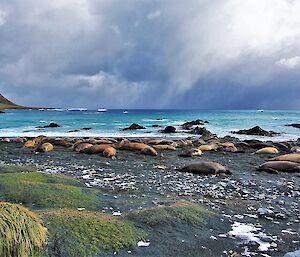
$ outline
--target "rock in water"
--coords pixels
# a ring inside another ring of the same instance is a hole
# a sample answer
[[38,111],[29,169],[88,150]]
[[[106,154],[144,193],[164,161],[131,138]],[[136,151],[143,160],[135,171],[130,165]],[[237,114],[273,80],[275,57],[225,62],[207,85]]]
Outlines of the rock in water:
[[294,124],[288,124],[284,126],[290,126],[295,128],[299,128],[300,130],[300,124],[296,123],[292,123]]
[[179,171],[183,172],[187,172],[191,173],[208,175],[209,174],[215,175],[220,173],[231,174],[232,174],[226,167],[218,163],[214,162],[201,162],[199,163],[191,164],[182,168],[178,169]]
[[237,131],[232,131],[232,133],[237,134],[253,135],[264,136],[272,136],[281,134],[273,131],[267,131],[258,126],[255,126],[255,127],[248,129],[241,130]]
[[192,127],[193,126],[200,125],[200,126],[204,125],[208,123],[208,121],[204,121],[200,119],[195,120],[186,122],[180,126],[182,127],[182,128],[186,130],[190,130]]
[[134,123],[132,124],[128,127],[127,128],[123,128],[122,131],[133,130],[144,129],[146,128],[138,124]]
[[176,128],[172,126],[167,126],[167,128],[166,126],[164,130],[160,130],[161,133],[176,133]]
[[56,123],[51,122],[50,124],[43,126],[41,126],[35,127],[40,129],[49,128],[57,128],[62,126]]

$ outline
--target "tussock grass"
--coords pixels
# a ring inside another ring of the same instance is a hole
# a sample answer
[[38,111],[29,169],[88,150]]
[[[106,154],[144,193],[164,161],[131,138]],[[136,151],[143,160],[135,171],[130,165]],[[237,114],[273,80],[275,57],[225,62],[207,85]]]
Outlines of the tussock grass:
[[110,251],[114,251],[128,248],[136,243],[140,239],[143,232],[137,229],[130,223],[116,217],[98,212],[83,211],[79,211],[72,209],[50,209],[45,211],[39,212],[49,231],[50,238],[49,239],[48,252],[49,256],[80,257],[87,257],[92,256],[104,250]]
[[19,205],[2,202],[0,202],[0,257],[28,257],[34,256],[35,252],[41,249],[45,245],[46,239],[46,228],[44,228],[40,219],[33,213],[27,209]]
[[29,173],[10,173],[0,174],[0,200],[4,201],[8,201],[16,203],[22,203],[27,206],[33,207],[34,206],[41,208],[50,207],[74,207],[72,208],[84,207],[91,210],[95,210],[97,206],[97,196],[95,191],[91,189],[86,189],[81,186],[82,184],[75,179],[62,175],[51,175],[34,172]]
[[126,217],[130,220],[136,223],[142,223],[147,225],[153,227],[161,225],[173,225],[179,223],[191,224],[195,224],[205,222],[205,217],[214,215],[215,214],[205,209],[201,206],[197,204],[185,201],[180,201],[175,203],[168,206],[164,206],[128,213]]

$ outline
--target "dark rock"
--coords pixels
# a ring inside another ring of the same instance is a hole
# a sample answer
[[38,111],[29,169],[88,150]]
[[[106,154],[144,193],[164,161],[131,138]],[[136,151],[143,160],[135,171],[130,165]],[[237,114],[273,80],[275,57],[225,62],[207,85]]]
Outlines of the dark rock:
[[69,133],[76,132],[80,132],[80,130],[76,129],[77,130],[72,130],[68,131]]
[[230,133],[239,134],[250,135],[267,136],[272,136],[280,134],[281,133],[279,133],[272,131],[267,131],[258,126],[255,126],[255,127],[248,129],[241,130],[237,131],[233,131]]
[[204,127],[200,127],[198,126],[194,128],[190,131],[189,132],[189,133],[199,135],[206,137],[212,137],[217,136],[211,132]]
[[163,126],[157,124],[153,124],[152,127],[154,128],[158,128]]
[[85,127],[87,128],[81,128],[81,130],[91,130],[93,128],[89,127]]
[[299,128],[300,130],[300,124],[296,123],[292,123],[294,124],[288,124],[284,126],[290,126],[295,128]]
[[204,125],[208,123],[208,121],[204,121],[199,119],[195,120],[186,122],[185,123],[181,125],[183,129],[188,130],[189,130],[193,127],[192,126],[200,125],[200,126]]
[[131,130],[145,129],[146,128],[138,124],[134,123],[132,124],[128,127],[127,128],[123,128],[122,131]]
[[0,110],[0,114],[5,114],[5,112]]
[[61,127],[59,124],[51,122],[50,124],[43,126],[42,126],[35,127],[40,129],[49,128],[56,128]]
[[167,128],[166,126],[164,130],[160,130],[161,133],[176,133],[176,128],[172,126],[167,126]]

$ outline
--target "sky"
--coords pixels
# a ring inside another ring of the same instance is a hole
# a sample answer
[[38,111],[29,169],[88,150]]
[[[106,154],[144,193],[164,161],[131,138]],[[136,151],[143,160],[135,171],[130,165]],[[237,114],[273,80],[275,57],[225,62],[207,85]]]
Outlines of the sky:
[[102,108],[179,108],[214,109],[300,109],[300,1],[294,0],[108,0],[0,0],[0,92],[8,98],[20,104],[43,107]]

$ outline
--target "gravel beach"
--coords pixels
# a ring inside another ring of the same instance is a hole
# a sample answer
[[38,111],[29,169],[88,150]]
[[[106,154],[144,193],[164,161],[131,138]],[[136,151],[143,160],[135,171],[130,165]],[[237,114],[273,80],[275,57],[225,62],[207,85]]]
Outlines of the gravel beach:
[[[181,200],[185,200],[201,204],[208,210],[218,214],[199,226],[183,224],[174,225],[166,227],[146,228],[152,230],[149,235],[150,245],[146,247],[136,247],[130,250],[117,252],[118,256],[249,256],[283,256],[288,252],[292,252],[300,248],[300,213],[299,209],[300,197],[300,173],[284,173],[274,174],[258,171],[255,168],[269,159],[273,155],[258,155],[252,154],[255,150],[242,144],[238,147],[241,151],[234,153],[223,151],[209,151],[200,156],[196,156],[188,158],[179,157],[178,154],[190,148],[186,147],[174,151],[166,150],[159,151],[158,156],[150,156],[131,151],[118,151],[117,159],[109,159],[97,154],[91,155],[76,153],[67,147],[55,146],[55,150],[47,153],[34,153],[29,149],[22,148],[20,143],[9,143],[1,142],[0,147],[1,164],[36,166],[41,173],[57,173],[72,176],[83,181],[88,188],[97,188],[101,190],[99,211],[115,215],[125,215],[133,211],[141,210],[174,203]],[[180,172],[177,169],[186,165],[203,161],[217,162],[232,170],[232,175],[204,175]],[[98,256],[112,256],[117,253],[104,253]]]

